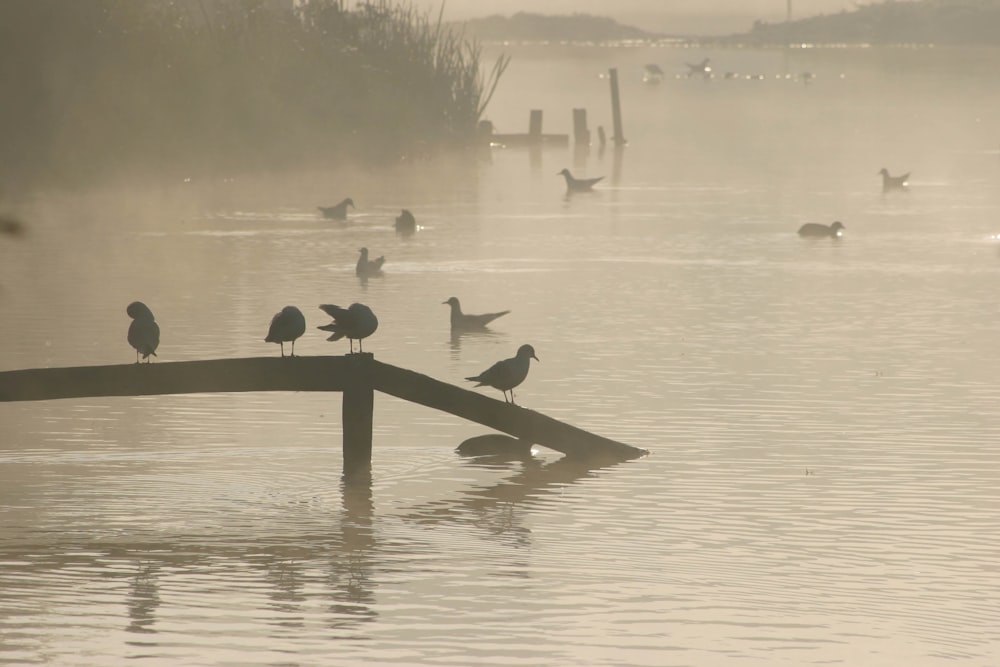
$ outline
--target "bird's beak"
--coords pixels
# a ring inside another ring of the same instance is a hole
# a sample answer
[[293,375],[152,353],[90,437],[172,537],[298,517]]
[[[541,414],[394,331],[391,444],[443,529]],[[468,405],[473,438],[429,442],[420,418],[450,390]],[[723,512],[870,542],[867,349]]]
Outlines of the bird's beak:
[[540,361],[536,355],[535,357],[534,353],[532,356],[535,360],[540,362]]

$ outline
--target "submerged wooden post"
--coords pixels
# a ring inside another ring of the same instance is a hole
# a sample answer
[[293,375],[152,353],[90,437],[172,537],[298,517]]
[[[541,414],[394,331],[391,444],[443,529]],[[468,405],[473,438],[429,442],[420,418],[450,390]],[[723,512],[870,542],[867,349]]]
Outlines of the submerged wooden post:
[[542,135],[543,113],[541,109],[530,110],[529,125],[529,142],[532,144],[540,144],[542,141]]
[[620,103],[619,92],[617,68],[609,68],[613,122],[613,127],[614,133],[612,138],[616,146],[623,146],[626,142],[623,133]]
[[344,387],[342,400],[343,456],[343,467],[345,478],[370,473],[372,454],[372,437],[374,392],[371,380],[371,369],[373,358],[372,353],[360,353],[347,356],[347,380]]
[[573,115],[574,141],[577,146],[587,145],[588,147],[590,143],[590,132],[587,126],[587,112],[585,108],[573,108]]

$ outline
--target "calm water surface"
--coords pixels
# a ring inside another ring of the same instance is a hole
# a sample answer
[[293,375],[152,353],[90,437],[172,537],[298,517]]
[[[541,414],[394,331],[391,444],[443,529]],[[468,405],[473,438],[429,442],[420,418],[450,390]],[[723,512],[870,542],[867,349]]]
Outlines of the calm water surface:
[[[339,396],[314,394],[195,395],[0,404],[0,664],[300,665],[358,664],[485,665],[992,665],[1000,663],[1000,393],[999,308],[1000,234],[1000,90],[977,54],[918,51],[708,52],[718,72],[764,73],[765,81],[674,78],[698,49],[520,49],[490,111],[499,132],[524,131],[529,108],[544,108],[548,132],[569,132],[570,108],[588,107],[591,125],[610,127],[605,70],[620,67],[628,145],[623,153],[501,150],[475,171],[424,166],[395,173],[243,177],[83,194],[47,193],[18,205],[31,233],[21,241],[2,240],[0,358],[2,369],[131,362],[126,303],[141,298],[154,310],[163,332],[158,361],[279,354],[263,340],[271,315],[290,302],[303,308],[310,328],[295,349],[302,356],[347,352],[313,328],[327,321],[317,304],[368,302],[382,324],[365,346],[381,360],[456,383],[531,342],[541,359],[517,393],[523,405],[652,452],[640,461],[589,468],[539,447],[531,457],[463,458],[454,447],[484,428],[385,396],[376,396],[373,482],[346,486],[341,480]],[[454,294],[471,313],[511,308],[488,335],[450,336],[444,300]],[[606,175],[595,194],[566,198],[557,171],[568,166],[580,175]],[[384,277],[359,284],[352,267],[361,245],[387,257]],[[798,225],[838,219],[848,228],[840,241],[798,239]],[[346,225],[319,220],[314,209],[352,195],[359,208]],[[914,171],[911,192],[882,195],[877,170]],[[424,227],[412,238],[396,237],[391,222],[402,206]],[[644,62],[659,62],[669,74],[659,87],[639,82]],[[808,69],[817,75],[810,86],[775,76]]]

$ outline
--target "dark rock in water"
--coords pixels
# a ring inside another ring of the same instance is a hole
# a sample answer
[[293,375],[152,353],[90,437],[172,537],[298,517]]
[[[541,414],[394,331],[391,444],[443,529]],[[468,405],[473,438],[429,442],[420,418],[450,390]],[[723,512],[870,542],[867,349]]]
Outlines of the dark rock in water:
[[531,457],[531,448],[533,443],[527,441],[502,434],[487,434],[470,438],[460,443],[456,450],[460,455],[473,457],[482,456],[503,456],[513,459]]

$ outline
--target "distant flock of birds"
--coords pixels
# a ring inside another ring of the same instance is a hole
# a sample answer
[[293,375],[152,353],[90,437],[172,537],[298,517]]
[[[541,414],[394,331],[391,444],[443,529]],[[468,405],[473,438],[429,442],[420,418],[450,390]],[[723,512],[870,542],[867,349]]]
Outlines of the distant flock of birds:
[[[346,308],[331,304],[322,304],[318,307],[332,318],[331,322],[316,328],[331,333],[327,341],[336,341],[346,337],[349,341],[351,354],[355,353],[354,344],[357,340],[358,353],[363,353],[362,341],[378,329],[378,319],[370,307],[361,303],[354,303]],[[503,392],[505,402],[515,403],[513,390],[526,379],[531,359],[539,360],[532,346],[526,344],[519,347],[514,357],[499,361],[477,375],[466,377],[468,381],[476,382],[476,387],[490,386]],[[140,300],[127,305],[126,311],[131,320],[126,339],[136,352],[136,364],[141,363],[140,358],[150,363],[160,343],[160,329],[150,308]],[[294,357],[294,342],[306,332],[306,321],[302,311],[294,305],[287,305],[272,317],[264,342],[279,344],[284,359],[284,342],[291,344],[290,357]],[[442,303],[450,306],[450,322],[452,331],[485,331],[492,321],[511,312],[507,310],[482,314],[463,313],[459,298],[453,296]]]
[[[711,60],[707,57],[697,63],[684,62],[688,72],[683,76],[687,78],[698,77],[708,80],[715,78],[715,73],[710,64]],[[651,63],[644,65],[643,82],[649,84],[657,84],[663,80],[665,73],[659,65]],[[743,74],[733,71],[726,71],[722,77],[727,80],[739,80],[762,81],[767,78],[764,74],[756,73]],[[815,75],[811,72],[805,71],[793,76],[789,73],[776,75],[776,79],[791,80],[798,80],[807,85],[814,81]],[[683,75],[677,74],[678,79]]]

